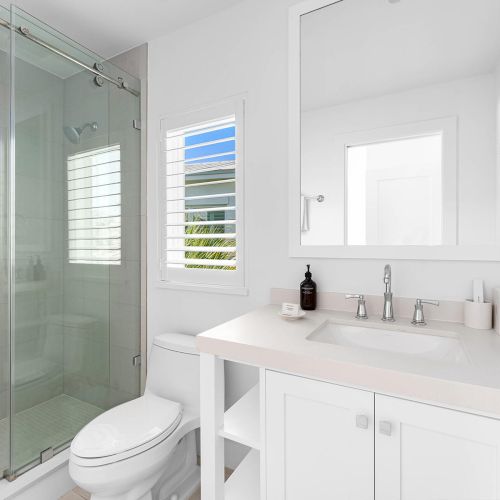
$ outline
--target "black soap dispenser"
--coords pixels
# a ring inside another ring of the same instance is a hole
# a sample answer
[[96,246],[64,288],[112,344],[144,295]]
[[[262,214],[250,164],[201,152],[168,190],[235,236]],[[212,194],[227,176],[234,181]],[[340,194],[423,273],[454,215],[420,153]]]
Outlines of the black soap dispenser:
[[300,285],[300,303],[302,310],[316,310],[316,302],[317,288],[316,284],[312,279],[312,275],[310,271],[310,265],[307,265],[307,271],[305,274],[305,279]]

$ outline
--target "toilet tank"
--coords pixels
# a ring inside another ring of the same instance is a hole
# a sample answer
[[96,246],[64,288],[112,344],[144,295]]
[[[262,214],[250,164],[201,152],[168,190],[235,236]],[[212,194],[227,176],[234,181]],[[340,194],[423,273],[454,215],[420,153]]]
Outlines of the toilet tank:
[[184,407],[198,414],[200,393],[199,389],[200,377],[199,355],[195,345],[195,336],[176,333],[167,333],[154,337],[147,368],[147,375],[145,391],[170,400],[182,403]]

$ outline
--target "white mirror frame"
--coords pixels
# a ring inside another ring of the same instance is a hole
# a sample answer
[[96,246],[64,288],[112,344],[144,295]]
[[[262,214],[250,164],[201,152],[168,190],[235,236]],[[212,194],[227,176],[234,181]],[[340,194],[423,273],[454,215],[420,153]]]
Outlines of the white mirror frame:
[[[301,74],[301,62],[300,58],[301,36],[300,22],[301,16],[322,8],[345,0],[306,0],[289,8],[289,167],[289,256],[294,257],[355,259],[445,260],[460,261],[500,261],[500,245],[459,245],[425,246],[338,246],[301,245],[301,90],[300,86]],[[500,180],[495,179],[497,186],[497,192],[500,193]],[[500,200],[497,199],[497,214],[500,214]],[[497,221],[497,234],[500,234],[500,221]]]

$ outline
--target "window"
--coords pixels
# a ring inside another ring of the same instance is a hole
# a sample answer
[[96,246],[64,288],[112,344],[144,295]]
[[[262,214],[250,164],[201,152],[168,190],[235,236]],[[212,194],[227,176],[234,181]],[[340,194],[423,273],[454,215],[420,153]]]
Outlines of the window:
[[165,210],[162,220],[163,243],[162,248],[162,279],[169,282],[227,286],[241,286],[243,281],[241,220],[242,144],[242,105],[232,102],[200,111],[162,120],[162,139],[164,163],[162,170]]
[[68,202],[68,254],[70,263],[88,264],[119,265],[121,261],[121,183],[120,160],[120,145],[114,145],[69,156],[67,162]]

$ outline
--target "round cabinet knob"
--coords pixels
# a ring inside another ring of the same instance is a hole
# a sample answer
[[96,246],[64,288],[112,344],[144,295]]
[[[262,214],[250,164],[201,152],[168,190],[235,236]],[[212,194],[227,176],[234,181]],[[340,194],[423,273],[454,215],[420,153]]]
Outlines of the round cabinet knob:
[[380,434],[391,436],[392,432],[392,426],[391,422],[387,421],[380,421],[379,424],[379,430]]

